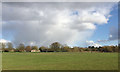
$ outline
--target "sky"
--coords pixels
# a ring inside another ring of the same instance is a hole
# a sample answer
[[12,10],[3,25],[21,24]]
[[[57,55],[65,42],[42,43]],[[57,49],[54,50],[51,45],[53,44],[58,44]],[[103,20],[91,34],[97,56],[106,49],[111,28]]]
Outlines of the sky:
[[11,42],[16,45],[23,43],[27,45],[34,45],[43,46],[47,46],[54,42],[59,42],[62,44],[66,44],[70,46],[81,46],[85,47],[91,45],[98,47],[98,46],[111,45],[117,45],[118,29],[117,31],[118,25],[118,12],[117,3],[113,2],[4,2],[2,5],[2,36],[0,33],[0,37],[2,37],[1,42]]

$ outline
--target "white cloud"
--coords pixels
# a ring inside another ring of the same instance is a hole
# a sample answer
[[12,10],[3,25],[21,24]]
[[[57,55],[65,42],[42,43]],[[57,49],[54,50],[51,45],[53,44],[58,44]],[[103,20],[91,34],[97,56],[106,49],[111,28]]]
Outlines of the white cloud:
[[111,38],[112,36],[113,35],[108,36]]
[[93,41],[86,41],[86,45],[88,46],[92,46],[97,47],[102,46],[100,44],[96,43]]
[[6,38],[10,37],[13,38],[13,42],[15,43],[19,43],[22,42],[30,44],[31,42],[35,43],[39,45],[48,45],[53,42],[57,41],[63,43],[63,44],[74,45],[76,41],[77,42],[80,41],[84,41],[90,37],[93,33],[96,28],[96,25],[106,24],[109,19],[110,14],[109,14],[114,4],[112,3],[76,3],[72,2],[74,3],[3,3],[3,22],[4,20],[3,29],[3,37]]
[[9,41],[4,39],[0,39],[0,43],[7,43],[11,41]]

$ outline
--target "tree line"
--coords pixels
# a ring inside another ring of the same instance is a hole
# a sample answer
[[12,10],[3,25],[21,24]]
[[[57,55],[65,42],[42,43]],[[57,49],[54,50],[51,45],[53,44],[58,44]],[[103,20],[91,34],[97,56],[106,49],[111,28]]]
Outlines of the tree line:
[[115,46],[101,46],[99,47],[89,46],[85,48],[84,47],[80,47],[74,46],[76,47],[72,47],[65,45],[63,45],[58,42],[56,42],[52,43],[49,47],[41,46],[42,47],[34,46],[28,46],[30,45],[26,46],[23,44],[22,43],[20,44],[15,48],[14,48],[12,43],[10,42],[7,43],[0,43],[1,45],[1,47],[0,47],[3,53],[4,52],[31,52],[33,50],[43,52],[118,52],[118,46],[117,45]]

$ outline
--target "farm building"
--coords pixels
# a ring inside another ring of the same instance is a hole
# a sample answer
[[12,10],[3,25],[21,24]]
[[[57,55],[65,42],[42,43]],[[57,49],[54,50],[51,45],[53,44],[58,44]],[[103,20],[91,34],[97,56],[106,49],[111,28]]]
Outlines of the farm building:
[[40,52],[40,50],[31,50],[31,52]]
[[14,49],[10,50],[8,51],[10,52],[14,52]]

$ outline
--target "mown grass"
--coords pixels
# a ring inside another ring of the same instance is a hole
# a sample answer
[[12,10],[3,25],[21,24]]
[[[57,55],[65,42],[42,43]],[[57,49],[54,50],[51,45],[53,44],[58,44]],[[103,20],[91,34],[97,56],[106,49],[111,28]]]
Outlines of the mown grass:
[[75,52],[77,53],[73,52],[58,52],[54,53],[3,53],[2,56],[3,58],[2,59],[3,67],[2,65],[3,70],[117,70],[118,68],[118,54],[116,53],[85,53]]

